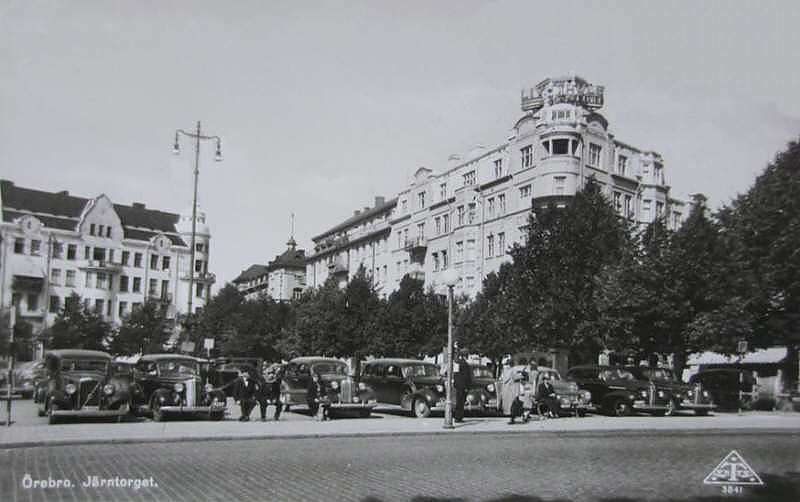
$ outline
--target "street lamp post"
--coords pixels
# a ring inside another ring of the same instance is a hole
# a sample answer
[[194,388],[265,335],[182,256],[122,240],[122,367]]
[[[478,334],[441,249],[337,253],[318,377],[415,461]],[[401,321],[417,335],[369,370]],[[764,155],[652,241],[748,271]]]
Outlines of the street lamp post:
[[448,287],[448,335],[447,352],[446,385],[446,402],[444,422],[444,428],[449,429],[454,428],[453,421],[453,372],[454,368],[453,363],[454,342],[453,333],[453,316],[452,312],[453,300],[453,291],[455,286],[459,279],[459,272],[453,268],[448,268],[442,272],[441,276],[442,282]]
[[175,131],[175,140],[173,148],[173,153],[177,155],[180,151],[179,139],[180,135],[195,139],[195,163],[193,180],[194,180],[192,211],[190,253],[189,274],[189,286],[187,306],[187,316],[192,313],[194,286],[195,253],[196,241],[196,218],[199,168],[200,146],[201,140],[216,140],[216,146],[215,161],[222,161],[221,148],[221,139],[217,136],[206,136],[201,134],[201,122],[197,121],[196,132],[192,133],[179,129]]

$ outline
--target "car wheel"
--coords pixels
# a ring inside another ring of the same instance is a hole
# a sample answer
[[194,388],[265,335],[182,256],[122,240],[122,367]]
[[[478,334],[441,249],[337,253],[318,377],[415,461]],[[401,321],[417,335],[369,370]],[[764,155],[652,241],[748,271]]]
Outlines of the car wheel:
[[164,415],[160,407],[160,402],[155,396],[152,400],[150,408],[151,408],[153,420],[156,422],[162,422],[164,419]]
[[632,409],[629,402],[622,398],[618,398],[613,400],[610,407],[612,414],[619,417],[628,416],[632,414]]
[[51,425],[55,424],[59,421],[57,416],[54,412],[58,410],[58,405],[54,403],[52,401],[47,409],[48,423]]
[[417,418],[426,418],[430,416],[430,408],[427,403],[424,399],[421,398],[414,401],[413,408],[414,416]]

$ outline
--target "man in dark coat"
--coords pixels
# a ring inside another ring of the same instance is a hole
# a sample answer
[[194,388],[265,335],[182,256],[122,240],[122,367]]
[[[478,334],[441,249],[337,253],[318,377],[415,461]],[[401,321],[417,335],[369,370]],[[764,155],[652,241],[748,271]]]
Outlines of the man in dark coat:
[[329,406],[325,386],[318,373],[312,370],[307,393],[307,401],[312,417],[320,421],[329,420]]
[[556,417],[558,412],[559,406],[558,400],[556,398],[556,393],[548,375],[543,375],[543,376],[537,389],[537,399],[543,406],[543,413],[551,417]]
[[272,364],[265,372],[264,408],[262,412],[262,421],[266,416],[266,406],[271,403],[275,405],[274,420],[279,420],[283,405],[280,399],[282,380],[284,373],[284,366],[280,364]]
[[249,374],[245,371],[240,371],[239,376],[234,383],[233,388],[233,397],[240,404],[241,414],[239,421],[248,421],[251,413],[256,403],[256,396],[259,391],[259,386],[258,379]]
[[455,422],[459,423],[463,422],[464,414],[464,408],[467,394],[472,382],[471,368],[466,360],[467,352],[463,350],[459,352],[459,356],[455,363],[454,367],[453,384],[455,392],[455,407],[453,415]]

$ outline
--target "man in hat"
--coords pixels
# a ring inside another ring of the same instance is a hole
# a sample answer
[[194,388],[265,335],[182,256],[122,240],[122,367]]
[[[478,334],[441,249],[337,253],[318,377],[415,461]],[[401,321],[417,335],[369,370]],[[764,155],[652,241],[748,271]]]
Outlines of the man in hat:
[[464,413],[464,409],[467,393],[472,383],[471,372],[471,368],[466,359],[468,355],[468,351],[461,349],[454,366],[453,384],[455,392],[455,407],[453,415],[455,422],[459,423],[463,422]]

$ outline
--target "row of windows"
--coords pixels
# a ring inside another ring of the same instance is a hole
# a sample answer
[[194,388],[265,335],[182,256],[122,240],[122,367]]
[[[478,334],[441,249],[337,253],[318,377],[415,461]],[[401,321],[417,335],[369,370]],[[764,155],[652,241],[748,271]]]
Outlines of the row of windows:
[[95,225],[95,223],[90,223],[90,235],[94,236],[111,238],[111,226],[103,225]]

